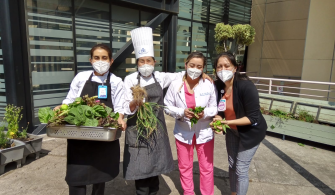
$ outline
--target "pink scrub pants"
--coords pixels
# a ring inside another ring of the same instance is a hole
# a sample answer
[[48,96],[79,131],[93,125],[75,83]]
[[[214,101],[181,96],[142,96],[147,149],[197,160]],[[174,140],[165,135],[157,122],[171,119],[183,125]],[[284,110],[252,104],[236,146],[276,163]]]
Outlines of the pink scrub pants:
[[180,179],[182,187],[184,191],[184,195],[194,195],[193,172],[193,153],[194,147],[195,145],[198,157],[200,172],[200,190],[202,195],[214,195],[214,188],[213,165],[213,157],[214,143],[214,139],[206,143],[202,144],[196,144],[196,138],[194,134],[193,140],[191,145],[181,142],[176,139],[177,152],[178,158],[178,164],[180,172]]

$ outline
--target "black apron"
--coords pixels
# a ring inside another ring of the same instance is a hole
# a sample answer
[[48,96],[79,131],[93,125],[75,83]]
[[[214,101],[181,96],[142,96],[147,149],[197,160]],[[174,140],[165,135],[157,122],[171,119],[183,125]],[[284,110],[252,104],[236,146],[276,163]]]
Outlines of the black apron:
[[[123,166],[124,179],[129,180],[135,180],[147,178],[155,176],[173,171],[174,167],[172,154],[164,116],[163,109],[156,110],[156,115],[162,125],[158,125],[158,132],[153,133],[151,137],[151,141],[148,143],[142,140],[137,142],[137,135],[136,122],[137,118],[136,113],[132,116],[128,116],[126,133]],[[157,103],[160,105],[164,105],[163,96],[163,91],[160,85],[156,80],[154,74],[153,76],[155,83],[149,85],[144,87],[146,89],[148,96],[147,102],[152,102]],[[138,83],[140,83],[140,75],[138,75]]]
[[[69,186],[74,186],[87,185],[92,184],[106,182],[111,180],[117,176],[119,172],[120,154],[120,150],[119,139],[111,142],[98,141],[80,140],[75,140],[67,139],[67,166],[66,177],[65,179]],[[90,97],[98,95],[98,86],[102,84],[91,81],[93,73],[86,82],[80,96],[81,97],[87,94]],[[114,108],[110,92],[111,91],[110,78],[110,72],[107,77],[107,81],[105,85],[107,86],[107,99],[98,99],[107,106]]]

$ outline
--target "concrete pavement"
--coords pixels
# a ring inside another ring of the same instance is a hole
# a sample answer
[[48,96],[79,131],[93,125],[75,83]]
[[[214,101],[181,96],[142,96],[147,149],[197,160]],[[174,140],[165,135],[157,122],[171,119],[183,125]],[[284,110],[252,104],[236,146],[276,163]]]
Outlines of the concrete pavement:
[[[260,146],[253,160],[249,171],[250,181],[248,195],[316,195],[320,194],[335,195],[335,154],[334,150],[327,150],[308,145],[300,146],[295,142],[291,141],[284,141],[275,137],[267,136]],[[14,164],[9,164],[6,168],[6,173],[0,176],[0,194],[12,195],[21,194],[47,195],[68,194],[67,184],[64,180],[65,176],[66,154],[66,140],[51,138],[45,136],[43,143],[43,151],[40,160],[34,160],[34,157],[28,157],[27,162],[22,168],[16,169]],[[225,143],[225,137],[216,135],[214,154],[215,195],[224,194],[230,194],[229,185],[227,155]],[[176,149],[173,134],[174,120],[167,116],[166,118],[174,160],[175,170],[171,173],[160,176],[160,195],[177,195],[183,192],[180,184]],[[134,181],[125,181],[122,176],[122,161],[120,164],[120,173],[118,177],[112,181],[106,184],[106,190],[105,194],[112,195],[131,195],[135,194]],[[194,177],[195,191],[197,195],[201,194],[199,188],[199,168],[195,152],[194,167]],[[121,150],[121,161],[123,156],[124,134],[120,140]],[[92,190],[89,186],[88,194]]]

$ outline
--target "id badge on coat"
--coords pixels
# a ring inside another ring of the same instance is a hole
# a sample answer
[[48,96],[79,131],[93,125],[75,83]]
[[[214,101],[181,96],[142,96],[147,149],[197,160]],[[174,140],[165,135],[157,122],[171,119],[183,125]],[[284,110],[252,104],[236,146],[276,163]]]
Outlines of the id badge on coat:
[[98,98],[101,99],[107,99],[107,86],[99,85],[98,88]]
[[218,111],[225,111],[226,109],[226,99],[221,99],[218,105]]

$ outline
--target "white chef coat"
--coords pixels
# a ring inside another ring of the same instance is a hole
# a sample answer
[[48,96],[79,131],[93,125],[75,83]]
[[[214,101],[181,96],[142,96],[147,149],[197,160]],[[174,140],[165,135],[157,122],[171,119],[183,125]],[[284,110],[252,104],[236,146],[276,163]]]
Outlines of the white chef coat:
[[[138,83],[137,75],[138,77],[138,72],[135,72],[125,77],[124,81],[125,95],[124,94],[125,99],[124,104],[124,108],[125,114],[129,115],[133,115],[137,110],[137,107],[132,113],[129,107],[130,102],[134,99],[133,98],[131,87],[136,86]],[[185,75],[185,71],[180,72],[176,73],[168,73],[156,71],[153,72],[153,73],[157,81],[163,89],[169,86],[173,80],[178,79],[176,78],[181,78]],[[148,77],[146,77],[140,76],[140,86],[143,87],[154,83],[155,81],[152,75]]]
[[196,107],[200,106],[205,107],[204,112],[204,116],[195,124],[191,128],[191,123],[189,119],[184,116],[184,111],[187,107],[183,82],[181,78],[172,82],[167,92],[164,100],[164,104],[166,107],[164,110],[166,114],[175,118],[176,119],[174,131],[174,135],[176,139],[180,141],[191,145],[195,133],[196,137],[196,144],[202,144],[211,141],[213,138],[213,132],[209,125],[212,121],[212,119],[217,113],[217,93],[214,84],[207,80],[203,81],[202,79],[199,80],[199,84],[194,88],[194,93],[195,97]]
[[[112,73],[110,73],[111,94],[111,98],[114,106],[113,111],[122,114],[124,114],[123,103],[124,105],[124,87],[123,82],[121,78],[116,76]],[[66,99],[63,100],[63,104],[69,104],[73,102],[74,102],[75,98],[80,97],[82,91],[86,82],[89,78],[93,72],[93,70],[91,71],[86,71],[78,73],[72,81],[71,84],[70,89],[67,95]],[[93,74],[91,82],[92,81],[100,83],[104,82],[107,78],[108,74],[108,72],[101,76],[95,76],[97,75]]]

